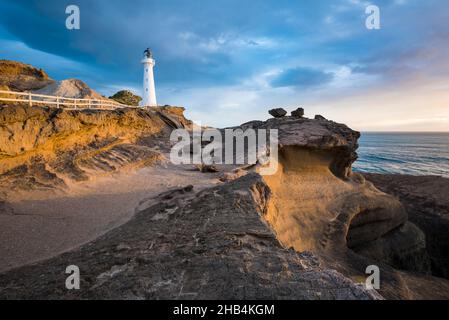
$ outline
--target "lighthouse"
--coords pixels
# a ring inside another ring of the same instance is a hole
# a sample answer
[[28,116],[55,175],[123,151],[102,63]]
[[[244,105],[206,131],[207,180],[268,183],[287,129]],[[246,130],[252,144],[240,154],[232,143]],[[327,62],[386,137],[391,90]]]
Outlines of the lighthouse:
[[153,58],[151,50],[148,47],[144,52],[144,57],[141,62],[144,66],[143,92],[142,106],[157,106],[156,98],[155,85],[154,79],[153,68],[155,64],[155,60]]

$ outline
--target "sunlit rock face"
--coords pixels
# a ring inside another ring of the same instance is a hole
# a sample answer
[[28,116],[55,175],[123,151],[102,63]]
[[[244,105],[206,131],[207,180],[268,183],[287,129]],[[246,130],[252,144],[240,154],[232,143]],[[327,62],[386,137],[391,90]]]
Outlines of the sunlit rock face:
[[378,239],[407,222],[407,215],[402,205],[394,198],[376,189],[371,183],[367,183],[361,175],[352,173],[351,165],[357,158],[356,150],[358,146],[357,141],[360,134],[344,125],[325,120],[298,119],[294,116],[280,119],[271,119],[266,122],[253,124],[252,129],[279,129],[279,168],[276,174],[263,176],[273,193],[266,218],[276,231],[279,240],[287,246],[293,246],[297,251],[312,250],[345,250],[349,247],[353,248]]
[[142,109],[90,110],[70,110],[42,107],[31,107],[20,105],[2,105],[0,109],[0,188],[27,189],[42,188],[48,189],[64,187],[65,181],[75,181],[86,180],[93,175],[146,165],[163,160],[162,151],[172,129],[180,127],[189,126],[190,122],[185,119],[182,113],[184,109],[175,107],[158,108],[158,110]]
[[321,118],[314,120],[292,117],[245,124],[246,129],[279,129],[279,168],[276,174],[262,177],[272,191],[264,217],[276,234],[277,238],[284,247],[291,247],[300,252],[307,251],[315,252],[336,269],[355,278],[370,264],[387,265],[389,282],[383,289],[385,296],[391,298],[410,297],[409,289],[404,278],[399,275],[390,267],[430,274],[430,262],[427,254],[424,234],[420,229],[408,221],[407,213],[401,203],[395,198],[380,191],[358,174],[352,172],[351,165],[357,158],[357,141],[360,135],[346,126]]
[[0,86],[0,90],[8,89],[12,91],[27,91],[38,90],[55,82],[48,76],[46,72],[41,69],[36,68],[30,65],[14,61],[6,60],[0,60]]
[[[260,176],[261,165],[241,167],[218,185],[198,192],[191,186],[165,192],[154,199],[154,204],[138,213],[128,222],[86,245],[51,259],[0,274],[0,291],[3,298],[110,299],[383,299],[449,298],[449,281],[426,275],[427,270],[425,240],[420,230],[409,222],[404,208],[397,199],[380,191],[358,174],[352,173],[351,166],[357,157],[356,151],[359,134],[346,126],[320,118],[316,120],[294,117],[284,117],[265,121],[255,121],[242,125],[242,129],[279,129],[279,168],[273,176]],[[38,168],[49,171],[64,182],[67,175],[79,176],[76,170],[88,175],[111,166],[119,168],[132,153],[129,148],[153,148],[156,144],[169,138],[165,133],[188,124],[182,115],[182,109],[164,109],[83,113],[27,110],[5,111],[12,114],[2,118],[7,128],[13,128],[17,138],[3,137],[9,157],[2,158],[3,167],[10,165],[9,159],[22,160],[5,170],[2,176],[19,181],[25,176],[35,178],[44,176]],[[67,291],[63,286],[67,261],[75,261],[83,270],[82,290]],[[381,287],[378,292],[365,289],[366,267],[377,265],[381,271]],[[36,132],[26,128],[29,121],[36,121],[47,135],[37,134],[33,143],[26,143]],[[41,167],[33,166],[34,153],[44,158],[45,162],[37,161]],[[95,144],[84,132],[92,133],[101,143]],[[13,174],[19,168],[38,170]],[[417,271],[421,273],[409,273],[398,269]],[[83,141],[82,146],[72,141]],[[55,166],[52,161],[63,161]],[[162,144],[157,151],[163,153]],[[55,168],[62,168],[62,172],[56,172]]]

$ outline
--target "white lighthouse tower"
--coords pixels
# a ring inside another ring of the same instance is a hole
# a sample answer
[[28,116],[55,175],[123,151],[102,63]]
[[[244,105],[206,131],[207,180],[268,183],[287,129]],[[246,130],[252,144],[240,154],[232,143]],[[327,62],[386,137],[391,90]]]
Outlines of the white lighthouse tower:
[[154,79],[153,68],[155,64],[155,60],[153,58],[151,50],[148,47],[144,52],[144,57],[141,62],[144,66],[143,92],[142,106],[157,106],[156,98],[155,85]]

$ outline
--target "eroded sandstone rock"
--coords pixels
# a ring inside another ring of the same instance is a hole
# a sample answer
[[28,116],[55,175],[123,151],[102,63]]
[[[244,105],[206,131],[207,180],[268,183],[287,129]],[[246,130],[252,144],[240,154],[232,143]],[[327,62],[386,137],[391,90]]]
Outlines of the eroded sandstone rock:
[[433,275],[449,279],[449,179],[435,176],[386,175],[382,174],[364,174],[368,180],[372,181],[377,187],[383,191],[398,197],[406,208],[408,212],[410,221],[417,225],[424,233],[426,241],[426,251],[430,258],[431,266],[431,271]]
[[188,126],[190,122],[183,117],[181,108],[173,107],[156,111],[149,109],[85,110],[69,110],[41,107],[31,107],[20,105],[0,105],[0,188],[10,189],[59,188],[64,185],[64,179],[79,181],[87,179],[89,175],[104,172],[113,172],[123,168],[138,167],[164,161],[163,151],[169,148],[169,134],[174,128]]
[[12,91],[28,91],[40,89],[54,82],[45,72],[41,69],[36,68],[30,65],[14,61],[6,60],[0,60],[0,86],[6,87]]
[[291,112],[291,114],[293,117],[297,117],[300,118],[304,116],[304,109],[302,108],[297,108],[297,109]]
[[[129,222],[89,244],[49,260],[16,269],[0,275],[0,298],[95,299],[377,299],[381,298],[396,299],[449,298],[449,282],[426,275],[426,255],[421,255],[425,242],[419,229],[408,221],[404,208],[397,199],[380,191],[358,174],[352,173],[351,166],[357,157],[357,141],[360,134],[344,125],[333,122],[291,117],[285,117],[247,123],[244,128],[279,129],[279,169],[274,175],[261,177],[257,172],[261,164],[233,171],[223,184],[197,193],[190,187],[163,192],[157,199],[157,203],[140,212]],[[63,272],[68,264],[76,264],[84,271],[80,291],[67,291],[63,285],[67,276]],[[381,271],[381,288],[379,292],[366,290],[362,284],[366,278],[366,268],[370,265],[378,265]],[[133,115],[123,113],[119,120],[134,125]],[[148,147],[155,138],[149,135],[141,138]],[[162,128],[173,128],[159,117]],[[120,157],[120,154],[106,154],[103,159]],[[68,121],[74,128],[85,124]],[[398,271],[397,267],[415,272]],[[143,110],[143,117],[152,117]],[[96,157],[88,157],[86,161],[91,161]]]
[[[410,278],[399,275],[392,267],[424,273],[429,273],[429,261],[425,249],[425,240],[421,231],[414,225],[409,223],[405,209],[397,199],[380,191],[358,174],[352,173],[351,166],[357,157],[356,151],[359,134],[344,125],[329,121],[290,118],[270,119],[263,123],[251,123],[252,129],[279,129],[279,169],[275,175],[264,176],[264,180],[273,192],[265,218],[276,233],[278,239],[286,247],[292,247],[299,252],[311,251],[327,257],[333,256],[331,265],[346,274],[353,272],[360,272],[370,264],[390,265],[385,272],[389,278],[389,288],[384,289],[385,296],[391,298],[411,298],[407,284]],[[444,296],[444,289],[437,291]],[[430,280],[435,286],[438,280]]]
[[277,109],[273,109],[269,110],[269,114],[276,118],[280,118],[284,117],[287,113],[287,111],[285,109],[281,108],[275,108]]
[[[321,266],[318,258],[310,253],[301,254],[281,247],[275,235],[261,217],[265,212],[270,190],[257,174],[253,173],[231,182],[196,194],[192,191],[161,195],[159,203],[141,212],[131,221],[93,242],[78,249],[47,261],[20,268],[0,275],[0,299],[32,298],[65,299],[313,299],[381,299],[376,292],[368,291],[336,271]],[[66,264],[77,264],[82,271],[81,290],[68,291],[64,288]]]

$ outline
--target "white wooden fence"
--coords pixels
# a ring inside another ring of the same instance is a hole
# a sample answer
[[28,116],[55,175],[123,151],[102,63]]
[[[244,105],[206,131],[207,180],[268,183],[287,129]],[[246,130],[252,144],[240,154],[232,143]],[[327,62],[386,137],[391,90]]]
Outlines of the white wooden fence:
[[0,101],[19,102],[26,103],[30,106],[37,105],[45,105],[56,106],[57,108],[74,109],[106,109],[129,108],[136,108],[135,106],[131,106],[119,103],[111,100],[87,99],[66,98],[64,97],[47,95],[37,94],[29,92],[20,92],[0,90]]

